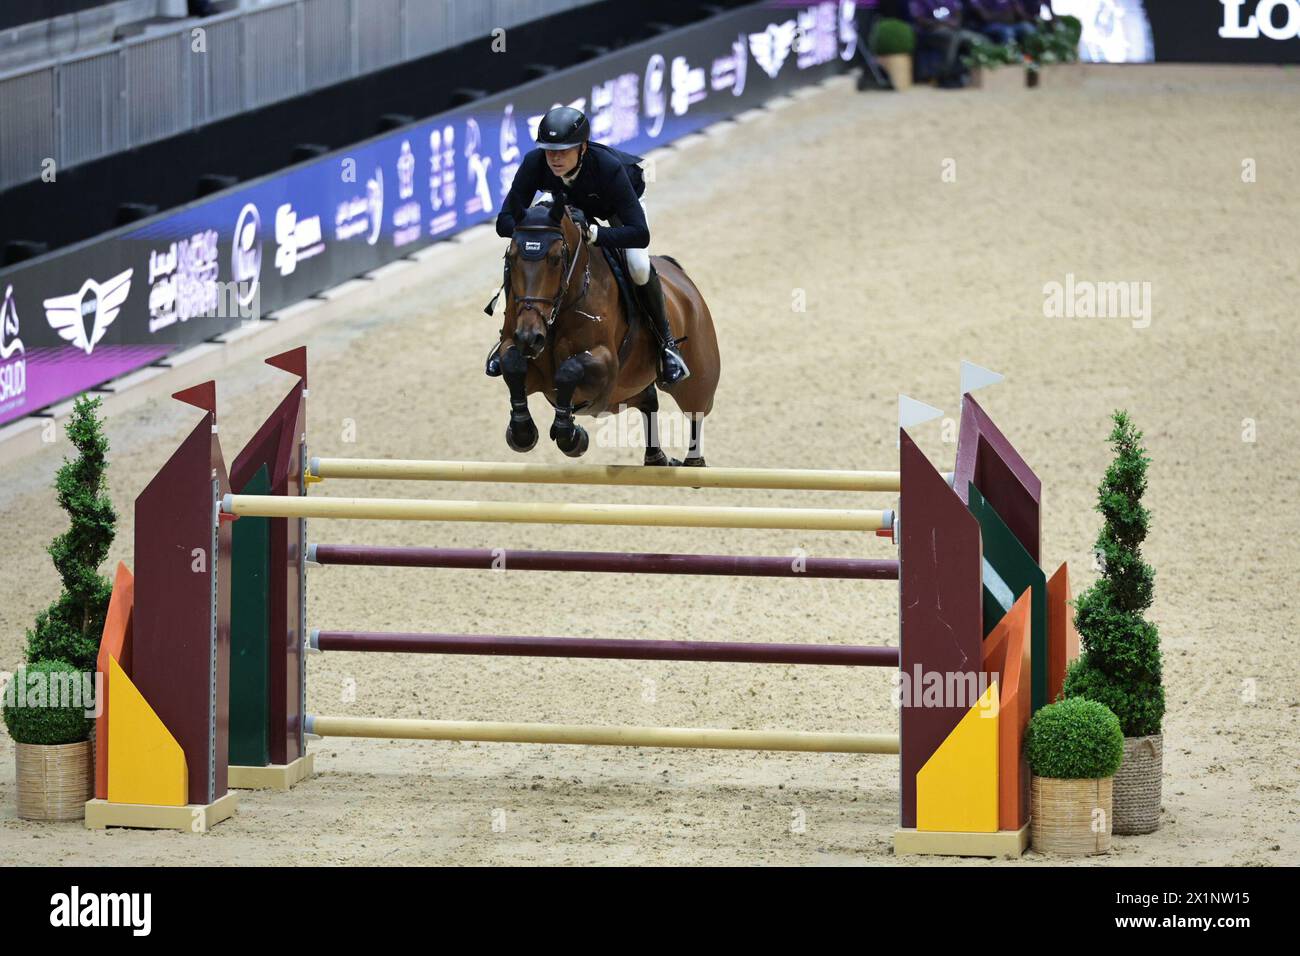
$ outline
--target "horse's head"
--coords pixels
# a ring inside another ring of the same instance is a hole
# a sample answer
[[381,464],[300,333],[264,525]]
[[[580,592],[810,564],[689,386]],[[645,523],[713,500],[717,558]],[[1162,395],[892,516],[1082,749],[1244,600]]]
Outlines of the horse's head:
[[523,355],[530,359],[538,358],[545,346],[549,330],[560,313],[583,248],[579,229],[570,217],[562,198],[549,203],[539,204],[529,208],[516,227],[509,248],[505,252],[508,298],[506,317],[506,334],[511,335]]

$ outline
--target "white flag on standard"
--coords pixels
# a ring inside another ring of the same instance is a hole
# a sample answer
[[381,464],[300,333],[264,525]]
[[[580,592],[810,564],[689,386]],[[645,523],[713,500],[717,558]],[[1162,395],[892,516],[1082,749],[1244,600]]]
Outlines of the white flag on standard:
[[962,359],[960,372],[961,396],[978,389],[1003,381],[1004,375],[968,361]]
[[942,410],[899,393],[898,422],[900,429],[905,429],[921,423],[941,417],[944,414]]

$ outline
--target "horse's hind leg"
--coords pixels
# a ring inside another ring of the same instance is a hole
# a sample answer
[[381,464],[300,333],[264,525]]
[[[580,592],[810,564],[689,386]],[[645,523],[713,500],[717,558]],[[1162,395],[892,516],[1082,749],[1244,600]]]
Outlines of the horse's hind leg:
[[659,445],[659,438],[657,414],[659,409],[658,394],[653,382],[630,401],[629,405],[638,409],[642,416],[646,447],[643,465],[652,466],[680,466],[682,462],[666,455]]
[[690,424],[690,442],[687,456],[683,463],[684,466],[704,467],[706,463],[702,451],[702,430],[705,414],[696,412],[687,413]]

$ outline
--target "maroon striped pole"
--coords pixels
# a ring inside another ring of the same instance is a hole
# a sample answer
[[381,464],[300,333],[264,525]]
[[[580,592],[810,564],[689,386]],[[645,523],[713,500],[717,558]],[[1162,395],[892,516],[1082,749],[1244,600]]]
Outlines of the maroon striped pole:
[[312,630],[310,646],[321,651],[387,652],[540,657],[832,665],[896,667],[900,661],[897,647],[811,644],[751,643],[590,638],[436,634],[431,633],[335,631]]
[[718,575],[773,577],[898,580],[899,562],[894,559],[829,558],[769,556],[749,556],[607,552],[373,546],[310,544],[307,558],[320,564],[373,566],[554,571],[621,572],[656,574]]

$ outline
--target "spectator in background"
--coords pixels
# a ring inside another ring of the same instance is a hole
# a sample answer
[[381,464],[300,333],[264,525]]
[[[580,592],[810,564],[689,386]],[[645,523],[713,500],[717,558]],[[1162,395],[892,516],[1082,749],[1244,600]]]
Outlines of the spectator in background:
[[1036,32],[1030,21],[1025,23],[1025,8],[1032,5],[1018,0],[966,0],[970,8],[972,24],[992,42],[1006,45],[1015,44],[1022,47],[1027,39]]
[[[939,67],[933,72],[942,88],[959,88],[968,84],[969,72],[959,58],[976,42],[982,40],[982,36],[963,27],[963,0],[908,0],[908,12],[916,32],[918,53],[938,58]],[[921,69],[919,78],[928,78],[927,72]],[[918,68],[925,57],[918,56]]]

